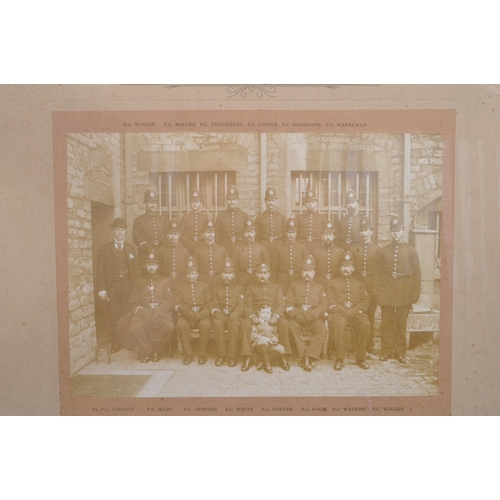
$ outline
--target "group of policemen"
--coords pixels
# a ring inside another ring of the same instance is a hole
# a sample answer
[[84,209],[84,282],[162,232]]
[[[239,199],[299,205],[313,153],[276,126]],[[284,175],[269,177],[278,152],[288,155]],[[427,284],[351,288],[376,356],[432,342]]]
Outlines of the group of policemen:
[[193,363],[193,331],[198,333],[197,362],[204,365],[207,360],[206,348],[210,333],[214,337],[216,352],[215,366],[236,367],[240,358],[242,371],[249,371],[253,359],[252,330],[260,321],[260,310],[271,310],[266,325],[276,333],[280,347],[278,355],[281,368],[288,372],[292,340],[302,368],[311,372],[326,346],[334,361],[333,368],[340,371],[344,368],[346,330],[351,329],[357,366],[368,370],[367,353],[374,353],[374,316],[378,304],[382,312],[381,360],[395,358],[401,363],[406,363],[406,322],[413,303],[417,302],[420,294],[421,276],[419,260],[415,249],[404,241],[404,227],[399,217],[392,217],[390,223],[391,242],[382,248],[372,241],[373,229],[370,219],[359,214],[359,201],[353,191],[346,194],[347,214],[335,225],[318,211],[318,199],[312,190],[305,193],[306,211],[296,217],[287,218],[277,210],[277,196],[274,188],[267,188],[265,195],[266,210],[253,220],[239,207],[239,190],[233,185],[227,193],[227,208],[213,220],[204,212],[200,192],[195,188],[190,195],[190,210],[180,221],[168,219],[158,213],[158,195],[147,189],[144,199],[147,212],[133,220],[132,237],[137,249],[125,241],[127,226],[125,219],[117,218],[113,223],[114,239],[101,247],[97,268],[97,296],[109,304],[111,351],[116,352],[123,347],[138,350],[140,362],[158,361],[181,341],[184,365]]

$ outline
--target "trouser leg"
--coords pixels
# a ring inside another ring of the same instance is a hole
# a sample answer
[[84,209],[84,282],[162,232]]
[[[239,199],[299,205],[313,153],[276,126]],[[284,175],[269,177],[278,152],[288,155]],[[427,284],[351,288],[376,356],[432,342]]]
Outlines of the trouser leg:
[[366,313],[367,316],[370,324],[370,328],[368,340],[367,345],[367,349],[373,351],[374,347],[374,322],[375,314],[377,306],[377,302],[372,300],[368,309]]
[[288,321],[289,333],[293,336],[297,349],[299,357],[302,358],[304,357],[307,345],[305,341],[304,336],[298,323],[292,319]]
[[237,355],[238,333],[239,335],[240,320],[234,321],[227,321],[227,327],[228,343],[227,350],[229,359],[236,359]]
[[366,361],[366,351],[369,338],[370,334],[370,323],[366,314],[360,314],[356,319],[353,326],[356,330],[355,353],[356,351],[356,361]]
[[206,346],[210,330],[210,318],[205,318],[200,320],[198,325],[200,337],[199,340],[199,349],[198,354],[201,356],[206,356]]
[[183,356],[192,356],[192,349],[189,336],[189,332],[190,328],[189,323],[184,317],[180,317],[175,328],[175,330],[182,344]]
[[335,314],[329,322],[329,329],[332,336],[335,349],[336,353],[336,359],[343,360],[345,356],[345,330],[347,322],[346,318],[339,314]]
[[317,360],[320,359],[321,353],[327,334],[327,330],[324,321],[320,320],[315,320],[307,325],[307,328],[310,333],[310,342],[305,351],[304,355],[311,357]]
[[240,331],[241,339],[241,355],[246,356],[251,355],[252,351],[251,335],[252,325],[252,321],[246,317],[241,323]]
[[139,348],[139,356],[142,360],[142,358],[151,356],[152,352],[152,348],[149,340],[146,334],[146,325],[150,322],[146,316],[140,317],[135,314],[132,318],[130,325],[130,333],[135,337],[137,344]]
[[396,308],[393,306],[381,306],[382,320],[381,351],[382,355],[389,356],[393,356],[395,348],[395,322]]
[[285,350],[285,354],[292,354],[289,338],[289,333],[288,322],[285,318],[281,317],[278,320],[277,324],[278,342],[282,345]]
[[224,333],[225,325],[220,319],[213,318],[211,324],[213,333],[215,338],[216,350],[216,357],[226,357],[226,350],[224,338]]
[[395,319],[395,351],[396,355],[404,357],[406,354],[407,343],[406,342],[406,333],[407,321],[411,306],[400,306],[396,308]]

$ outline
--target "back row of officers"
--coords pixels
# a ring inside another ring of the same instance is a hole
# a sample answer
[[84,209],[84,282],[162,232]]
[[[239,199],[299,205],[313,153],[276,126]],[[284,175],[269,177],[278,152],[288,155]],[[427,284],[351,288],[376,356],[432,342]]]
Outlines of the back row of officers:
[[127,226],[125,219],[118,218],[113,221],[114,239],[102,245],[97,266],[96,283],[99,298],[108,303],[111,326],[108,340],[114,353],[122,347],[138,349],[141,362],[158,361],[175,342],[175,335],[182,343],[183,362],[187,365],[193,362],[190,330],[199,330],[198,363],[205,364],[207,339],[212,331],[216,345],[216,365],[236,366],[238,357],[242,355],[242,370],[247,371],[255,359],[259,368],[271,373],[271,358],[277,356],[282,369],[289,370],[290,336],[294,340],[301,367],[310,372],[320,356],[329,332],[328,353],[335,352],[334,370],[340,370],[344,367],[346,327],[352,328],[357,365],[367,370],[366,353],[374,353],[373,331],[376,307],[380,304],[382,313],[381,360],[395,358],[401,363],[406,362],[406,323],[411,307],[420,297],[421,273],[417,251],[404,241],[404,226],[398,216],[390,220],[391,243],[381,248],[372,241],[373,228],[370,219],[359,214],[359,202],[353,191],[347,194],[347,215],[340,219],[336,227],[318,209],[317,198],[312,190],[304,195],[307,211],[296,218],[288,218],[276,211],[277,199],[275,189],[267,188],[265,198],[267,209],[253,221],[238,206],[238,190],[233,185],[227,195],[227,209],[219,214],[215,222],[201,211],[203,206],[199,191],[193,190],[190,200],[191,211],[178,222],[159,215],[157,194],[148,189],[145,194],[146,213],[134,219],[132,235],[137,248],[125,241]]

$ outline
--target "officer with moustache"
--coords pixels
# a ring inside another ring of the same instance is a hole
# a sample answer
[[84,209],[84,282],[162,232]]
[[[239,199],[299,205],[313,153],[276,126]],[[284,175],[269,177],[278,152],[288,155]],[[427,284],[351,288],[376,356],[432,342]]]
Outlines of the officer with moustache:
[[370,322],[370,334],[367,347],[367,353],[374,353],[374,319],[378,301],[378,297],[376,287],[378,285],[380,277],[379,265],[381,248],[372,241],[373,227],[369,217],[363,217],[360,222],[360,232],[361,242],[351,245],[351,251],[354,262],[354,270],[353,277],[362,281],[365,286],[370,302],[370,304],[366,314]]
[[[244,307],[244,293],[243,288],[235,283],[234,265],[228,257],[221,272],[221,283],[212,289],[212,315],[211,326],[215,337],[217,356],[215,363],[216,366],[222,366],[228,358],[228,367],[235,367],[237,364],[236,357],[239,329]],[[227,351],[224,336],[224,330],[227,330],[228,344]]]
[[277,211],[278,200],[275,188],[266,188],[265,197],[266,210],[257,216],[255,221],[256,233],[256,241],[265,246],[269,255],[271,255],[273,250],[277,243],[283,241],[285,230],[286,216]]
[[[412,305],[419,300],[421,289],[421,269],[418,254],[414,247],[404,242],[404,226],[400,217],[393,217],[390,222],[390,232],[391,242],[381,249],[380,262],[380,277],[378,291],[379,303],[381,307],[382,319],[382,350],[380,360],[384,361],[394,356],[399,363],[406,363],[406,335],[407,319]],[[377,296],[377,288],[375,287],[375,292]]]
[[237,273],[237,278],[238,284],[245,288],[249,283],[255,283],[254,274],[254,270],[259,264],[264,263],[269,264],[269,257],[266,248],[262,245],[255,242],[255,237],[256,233],[254,224],[249,218],[246,222],[243,234],[245,243],[241,243],[235,247],[233,257],[234,263]]
[[176,220],[172,220],[168,227],[166,240],[159,250],[158,255],[160,267],[160,275],[168,278],[173,292],[174,292],[178,286],[185,278],[185,267],[190,256],[188,250],[179,242],[180,236],[180,232],[179,225]]
[[346,196],[347,209],[348,213],[338,221],[338,225],[336,234],[338,243],[339,246],[345,250],[349,250],[351,245],[354,243],[358,243],[361,241],[360,230],[360,222],[362,217],[359,213],[359,201],[356,195],[353,191],[349,191]]
[[180,239],[181,244],[193,255],[198,244],[202,239],[201,233],[205,223],[208,218],[206,214],[202,212],[203,205],[200,193],[196,188],[190,193],[190,205],[191,211],[183,216],[180,221],[180,230],[181,234]]
[[252,331],[252,325],[259,325],[259,311],[263,304],[265,304],[271,307],[271,317],[269,321],[269,325],[277,327],[279,343],[283,346],[285,354],[280,355],[279,363],[283,370],[287,371],[291,368],[286,358],[291,352],[288,333],[288,323],[284,317],[285,305],[284,297],[282,291],[281,286],[270,282],[270,267],[265,263],[260,263],[255,270],[257,284],[248,286],[245,291],[244,312],[245,319],[241,322],[241,353],[244,359],[242,367],[242,371],[248,371],[251,365],[252,343],[251,335]]
[[332,334],[336,353],[336,359],[334,363],[334,370],[339,371],[344,367],[345,347],[345,328],[352,327],[355,333],[355,341],[356,363],[363,369],[368,369],[369,365],[366,361],[366,348],[370,332],[370,324],[366,312],[369,306],[369,298],[365,288],[363,282],[353,277],[352,274],[355,268],[353,264],[353,257],[349,251],[345,254],[340,268],[341,276],[334,279],[329,285],[327,292],[328,303],[331,304],[329,308],[329,330]]
[[181,339],[183,354],[183,365],[190,365],[193,361],[193,353],[189,334],[189,330],[199,328],[199,339],[198,364],[206,364],[206,344],[210,329],[211,294],[209,285],[204,282],[198,280],[199,275],[198,266],[195,259],[190,257],[186,266],[186,282],[180,285],[175,294],[174,305],[174,309],[180,316],[175,328],[178,338]]
[[151,251],[146,257],[145,267],[147,274],[136,281],[130,300],[132,305],[133,313],[129,329],[130,333],[134,337],[139,348],[139,356],[142,363],[159,361],[174,332],[174,325],[171,317],[173,305],[173,294],[169,285],[168,279],[162,277],[157,274],[159,265],[155,251]]
[[286,294],[288,288],[291,283],[300,279],[302,266],[308,255],[306,247],[296,241],[297,233],[297,221],[293,218],[289,218],[286,223],[286,240],[282,242],[278,242],[275,247],[272,257],[272,265],[273,275],[276,281],[282,288],[283,294]]
[[314,281],[315,271],[315,260],[313,256],[308,256],[302,266],[302,279],[290,284],[286,297],[286,312],[289,319],[289,328],[294,338],[303,369],[310,372],[313,368],[313,363],[320,358],[323,345],[327,336],[327,330],[325,324],[325,313],[327,309],[327,296],[323,286]]
[[165,217],[157,213],[158,205],[158,196],[153,190],[146,190],[144,198],[144,202],[146,205],[146,213],[137,217],[134,221],[133,225],[132,236],[134,243],[139,247],[139,266],[145,269],[144,264],[147,256],[151,250],[158,250],[163,243],[165,239],[168,223]]
[[315,249],[312,255],[316,261],[316,271],[315,280],[324,286],[326,291],[329,282],[340,275],[340,266],[345,253],[343,249],[334,244],[335,236],[335,232],[334,227],[331,221],[328,221],[324,229],[322,237],[322,245]]
[[298,241],[305,246],[309,256],[321,244],[323,232],[326,226],[328,221],[326,216],[318,211],[318,202],[316,194],[311,190],[307,190],[305,197],[305,202],[307,211],[298,217]]
[[226,197],[227,209],[221,212],[216,219],[216,228],[217,242],[224,246],[227,250],[229,258],[233,258],[233,253],[235,246],[242,240],[245,223],[248,217],[245,212],[238,208],[239,198],[239,193],[237,187],[233,186],[229,190]]
[[109,305],[109,316],[110,322],[108,334],[103,340],[103,344],[109,344],[113,353],[118,352],[121,347],[117,333],[117,325],[120,318],[126,314],[129,308],[129,301],[135,280],[140,276],[134,247],[125,240],[127,224],[124,218],[116,218],[111,225],[113,229],[114,238],[101,246],[96,268],[96,285],[99,299]]

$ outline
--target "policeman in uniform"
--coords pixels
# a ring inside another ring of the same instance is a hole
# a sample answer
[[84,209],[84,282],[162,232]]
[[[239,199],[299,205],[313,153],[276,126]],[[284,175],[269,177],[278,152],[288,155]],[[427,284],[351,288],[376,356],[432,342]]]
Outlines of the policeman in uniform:
[[272,315],[268,325],[277,326],[279,342],[284,348],[285,354],[280,356],[280,365],[284,371],[288,371],[290,367],[285,355],[291,354],[291,350],[288,333],[288,324],[286,320],[283,316],[285,311],[285,303],[282,291],[281,286],[270,282],[270,269],[267,263],[260,263],[255,270],[257,284],[251,285],[246,288],[245,293],[244,314],[245,318],[241,324],[241,353],[244,359],[242,367],[242,371],[248,371],[251,365],[252,343],[251,337],[252,325],[259,325],[259,311],[262,305],[266,304],[271,307]]
[[[211,326],[215,337],[217,354],[215,365],[220,366],[224,364],[228,357],[228,367],[234,367],[237,365],[236,354],[240,324],[244,306],[244,293],[243,288],[235,283],[235,269],[231,260],[227,258],[221,272],[221,283],[212,289],[212,315]],[[228,342],[228,347],[227,352],[224,336],[224,330],[227,330]]]
[[130,332],[135,339],[139,349],[139,356],[143,364],[151,360],[157,362],[161,357],[174,332],[174,326],[171,316],[173,304],[173,295],[167,279],[157,274],[159,265],[156,253],[152,249],[146,257],[145,267],[146,275],[138,279],[135,284],[130,300],[133,307],[133,314],[130,325]]
[[336,353],[336,359],[334,363],[334,370],[341,371],[344,365],[345,347],[345,327],[351,327],[355,332],[355,341],[356,363],[363,369],[368,369],[369,365],[366,361],[366,349],[370,331],[370,324],[366,312],[369,306],[369,298],[364,285],[362,281],[352,277],[354,269],[352,254],[347,250],[341,265],[341,275],[330,282],[327,292],[328,303],[331,304],[329,308],[329,329],[332,335]]
[[175,291],[181,281],[185,280],[185,267],[190,256],[188,250],[179,242],[180,236],[180,232],[179,225],[176,220],[171,220],[167,230],[167,236],[166,240],[159,250],[158,255],[160,267],[160,275],[168,278],[173,292]]
[[323,345],[327,336],[327,330],[325,324],[325,313],[327,309],[327,298],[324,286],[314,281],[315,271],[315,260],[313,256],[308,256],[302,266],[302,279],[290,284],[286,297],[286,312],[289,319],[289,328],[295,340],[302,367],[307,371],[311,371],[313,367],[311,363],[320,358]]
[[278,242],[275,247],[272,257],[272,265],[273,275],[276,281],[282,288],[283,294],[286,294],[288,288],[291,282],[299,280],[303,263],[308,255],[306,247],[296,241],[297,233],[297,222],[295,218],[289,218],[286,223],[286,240],[282,242]]
[[256,240],[265,247],[270,256],[274,247],[277,243],[283,241],[285,230],[286,216],[276,210],[278,201],[276,191],[274,188],[266,188],[265,197],[266,210],[257,216],[255,221],[256,233],[257,231]]
[[202,212],[203,205],[200,193],[196,188],[190,193],[190,200],[191,212],[182,216],[180,223],[180,230],[181,234],[180,241],[183,246],[193,255],[198,243],[202,240],[201,231],[208,217],[205,213]]
[[116,218],[111,225],[113,229],[114,236],[113,240],[103,244],[100,249],[96,270],[96,287],[98,291],[98,297],[105,303],[109,303],[109,316],[110,322],[108,334],[102,343],[111,345],[111,352],[118,352],[120,348],[116,329],[118,321],[129,309],[129,301],[134,282],[140,276],[134,247],[125,240],[127,224],[123,218]]
[[400,217],[393,217],[390,222],[390,230],[391,242],[381,249],[380,268],[380,275],[378,294],[382,317],[382,351],[380,359],[384,361],[393,356],[401,363],[406,363],[406,333],[407,319],[412,305],[418,301],[421,289],[421,269],[418,254],[414,247],[404,242],[404,226]]
[[244,233],[244,242],[235,247],[233,257],[234,263],[237,273],[237,280],[239,285],[245,287],[250,283],[255,283],[254,276],[254,270],[259,264],[264,263],[269,264],[269,257],[266,248],[262,245],[255,242],[255,238],[256,232],[255,227],[251,219],[248,219],[245,224]]
[[193,357],[189,331],[196,328],[199,328],[199,341],[198,364],[206,364],[206,344],[210,329],[211,292],[208,284],[198,280],[199,273],[197,264],[194,258],[190,257],[186,266],[186,282],[180,285],[175,294],[174,305],[175,310],[180,316],[175,329],[179,338],[181,339],[184,359],[182,364],[187,365],[193,362]]
[[227,250],[229,258],[233,258],[234,247],[239,243],[243,236],[243,230],[248,217],[245,212],[238,208],[239,196],[238,189],[233,185],[229,190],[226,197],[227,209],[221,212],[216,219],[216,228],[217,242],[223,245]]
[[168,224],[167,219],[157,213],[158,205],[158,196],[153,190],[146,190],[144,198],[144,202],[146,205],[146,213],[134,219],[132,235],[134,243],[138,246],[139,250],[138,256],[139,258],[139,266],[145,269],[144,264],[147,256],[151,250],[158,250],[164,242]]
[[324,229],[322,239],[322,245],[315,249],[312,255],[316,261],[316,271],[315,280],[324,286],[326,291],[329,282],[340,275],[340,266],[345,253],[343,249],[334,244],[335,236],[335,230],[332,222],[328,221]]
[[338,222],[337,233],[337,244],[345,250],[350,249],[351,244],[361,242],[360,229],[360,222],[362,217],[359,213],[359,201],[356,195],[353,191],[349,191],[346,196],[346,201],[348,214],[341,218]]
[[370,322],[370,335],[367,347],[367,353],[374,353],[374,319],[378,301],[377,293],[375,289],[380,279],[379,265],[380,255],[380,247],[372,241],[373,227],[369,217],[363,217],[360,222],[360,229],[361,243],[355,243],[350,247],[354,262],[354,270],[353,277],[361,280],[364,284],[370,300],[370,304],[366,314]]
[[298,217],[298,241],[305,246],[309,256],[321,244],[323,232],[326,226],[328,221],[326,216],[318,211],[318,201],[316,195],[313,190],[307,190],[305,197],[305,203],[308,210]]
[[194,257],[198,264],[199,270],[199,279],[211,286],[215,286],[219,281],[219,274],[223,267],[225,261],[228,256],[227,251],[225,247],[215,242],[215,225],[211,219],[207,219],[204,224],[202,234],[204,240],[199,243],[194,253]]

